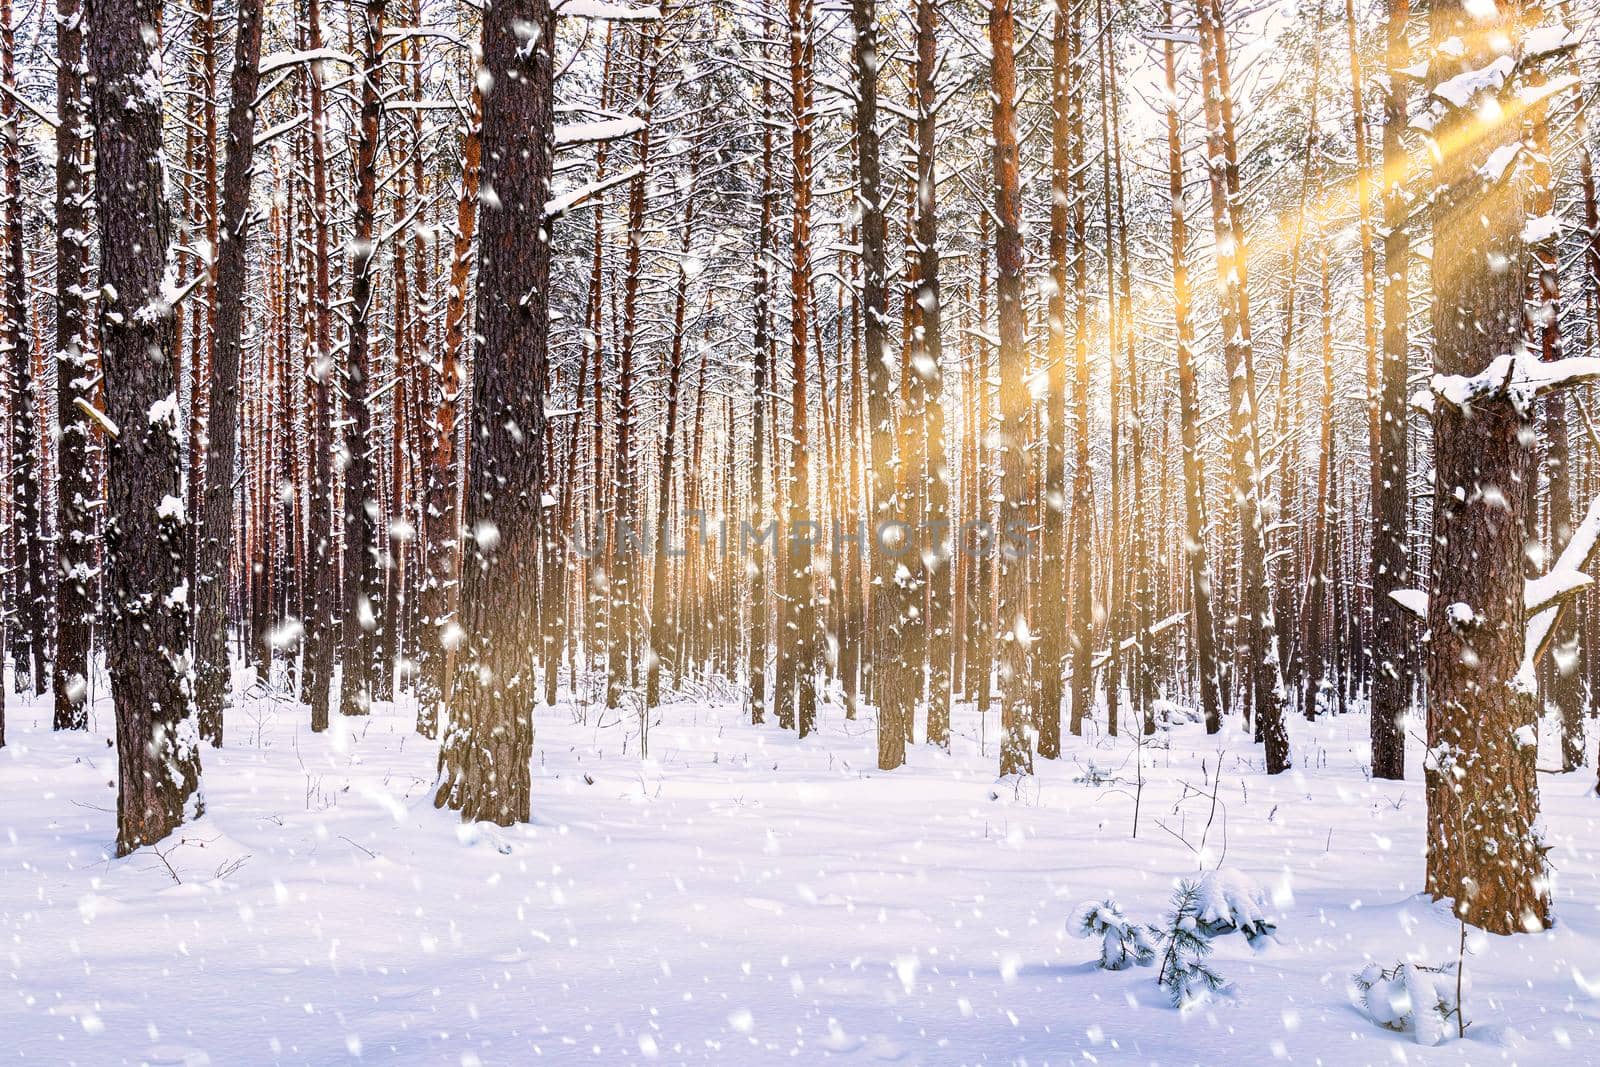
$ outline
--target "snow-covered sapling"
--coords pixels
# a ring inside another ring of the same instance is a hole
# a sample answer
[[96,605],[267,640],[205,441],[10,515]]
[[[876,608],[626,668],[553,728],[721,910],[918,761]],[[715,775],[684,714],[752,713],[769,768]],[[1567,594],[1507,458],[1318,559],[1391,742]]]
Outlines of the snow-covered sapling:
[[1086,901],[1075,909],[1069,922],[1069,929],[1075,936],[1101,939],[1100,967],[1107,970],[1123,970],[1133,965],[1148,966],[1154,962],[1157,947],[1155,935],[1147,926],[1127,919],[1114,899],[1108,898],[1100,902]]
[[1153,931],[1162,949],[1158,985],[1165,989],[1175,1007],[1186,1009],[1204,1001],[1210,994],[1226,992],[1229,984],[1205,962],[1212,950],[1209,938],[1201,927],[1202,891],[1199,883],[1186,880],[1180,883],[1173,896],[1171,911],[1166,915],[1162,927]]
[[1452,1035],[1464,1032],[1465,1024],[1460,1017],[1460,998],[1466,992],[1465,975],[1460,973],[1456,963],[1434,966],[1410,963],[1398,963],[1388,970],[1372,963],[1353,977],[1355,1006],[1379,1026],[1393,1031],[1412,1034],[1417,1043],[1430,1046],[1439,1044]]
[[1234,870],[1216,870],[1206,874],[1199,883],[1199,928],[1206,937],[1216,937],[1235,932],[1243,933],[1250,945],[1259,949],[1275,935],[1276,923],[1269,915],[1268,895],[1263,887],[1249,876]]

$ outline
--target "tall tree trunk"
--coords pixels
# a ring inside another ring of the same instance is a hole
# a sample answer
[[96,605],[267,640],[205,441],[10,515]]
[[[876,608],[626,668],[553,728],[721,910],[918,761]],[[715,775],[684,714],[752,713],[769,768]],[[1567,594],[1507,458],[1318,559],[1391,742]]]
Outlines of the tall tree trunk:
[[465,343],[466,304],[482,170],[481,129],[483,98],[480,79],[474,79],[462,142],[462,180],[456,206],[442,352],[438,377],[438,401],[430,428],[424,528],[426,577],[422,592],[421,667],[418,684],[418,732],[427,738],[436,736],[442,704],[449,695],[450,673],[446,667],[462,636],[454,608],[461,533],[457,504],[456,436],[462,386],[462,350]]
[[1406,190],[1409,162],[1403,139],[1407,118],[1408,68],[1411,54],[1408,42],[1409,0],[1389,0],[1382,156],[1384,247],[1384,316],[1379,411],[1379,474],[1372,509],[1373,530],[1370,567],[1373,607],[1371,713],[1372,772],[1375,778],[1397,780],[1405,776],[1403,720],[1413,695],[1408,667],[1414,636],[1411,622],[1390,594],[1405,586],[1408,567],[1407,408],[1409,285],[1409,199]]
[[258,92],[263,0],[240,0],[234,62],[231,78],[222,210],[223,220],[216,257],[216,332],[209,393],[209,439],[196,568],[198,585],[195,624],[196,666],[196,699],[202,736],[219,748],[223,739],[223,707],[231,675],[227,641],[227,609],[234,530],[232,489],[235,477],[243,319],[248,263],[246,259],[254,140],[254,103]]
[[11,0],[0,0],[0,78],[5,90],[0,96],[0,135],[3,139],[5,262],[3,331],[0,344],[9,355],[11,371],[11,485],[13,496],[13,608],[19,632],[12,635],[15,675],[20,679],[31,673],[33,694],[42,695],[46,685],[48,584],[45,566],[45,532],[41,507],[41,458],[38,446],[40,435],[31,414],[38,410],[27,302],[27,265],[25,261],[21,172],[20,114],[16,98],[14,26]]
[[[1074,207],[1081,204],[1081,182],[1076,185],[1074,163],[1081,157],[1075,146],[1082,143],[1082,68],[1074,49],[1079,45],[1075,9],[1082,7],[1071,0],[1056,0],[1052,29],[1051,102],[1051,193],[1048,246],[1050,281],[1047,304],[1047,323],[1044,485],[1044,522],[1040,576],[1045,584],[1039,642],[1040,695],[1036,721],[1039,754],[1046,759],[1061,756],[1061,710],[1064,657],[1069,620],[1077,622],[1072,609],[1077,589],[1067,574],[1065,513],[1067,506],[1065,459],[1067,338],[1066,305]],[[1073,703],[1073,732],[1080,730],[1081,709]]]
[[1026,453],[1028,408],[1026,333],[1023,304],[1024,273],[1016,116],[1015,26],[1011,0],[994,0],[989,11],[988,29],[993,56],[991,94],[996,202],[995,206],[999,353],[1001,470],[998,542],[998,633],[1003,649],[999,667],[1001,710],[1000,774],[1032,773],[1032,755],[1026,726],[1030,679],[1029,650],[1034,638],[1028,610],[1027,573],[1031,551]]
[[917,305],[919,316],[910,372],[920,377],[923,388],[924,488],[927,504],[924,526],[927,543],[923,548],[924,584],[929,589],[927,621],[929,670],[928,743],[948,749],[950,745],[951,683],[950,554],[949,467],[944,433],[945,417],[943,398],[942,301],[935,155],[936,135],[937,8],[934,0],[918,0],[916,7],[917,33],[916,93],[916,247],[918,255]]
[[810,0],[789,0],[789,62],[791,97],[792,232],[791,237],[791,441],[788,480],[788,510],[784,557],[787,571],[779,638],[777,681],[778,715],[782,723],[791,707],[800,738],[814,730],[816,709],[815,674],[816,611],[810,535],[810,477],[807,399],[808,356],[807,327],[811,311],[810,290],[812,101],[811,97],[812,31]]
[[[309,531],[312,578],[307,615],[303,698],[310,707],[312,731],[327,730],[336,638],[338,569],[333,550],[335,523],[333,473],[333,380],[332,314],[330,284],[331,228],[329,193],[326,102],[321,64],[312,62],[306,68],[311,139],[312,200],[312,310],[313,340],[310,373],[313,382],[312,473]],[[322,50],[320,0],[308,0],[304,39],[308,51]]]
[[[751,722],[758,725],[764,722],[767,703],[768,615],[768,569],[759,532],[769,514],[765,474],[769,378],[772,221],[774,210],[772,104],[771,79],[762,79],[761,163],[759,216],[755,265],[752,340],[753,385],[751,493],[749,507],[752,525],[758,532],[750,547],[750,640],[746,665],[751,703]],[[762,22],[765,35],[770,23],[764,12]]]
[[450,720],[439,754],[440,779],[434,804],[459,811],[464,821],[488,820],[505,826],[530,816],[535,654],[538,645],[536,582],[517,578],[536,574],[541,522],[542,450],[549,315],[550,236],[543,206],[549,194],[552,165],[555,27],[548,0],[494,0],[484,7],[481,62],[495,89],[484,96],[482,129],[483,183],[495,192],[496,207],[485,212],[479,240],[476,321],[480,343],[474,363],[466,525],[472,531],[473,552],[463,565],[461,607],[465,663],[449,699]]
[[900,672],[893,662],[900,629],[895,580],[897,563],[885,544],[887,526],[894,518],[893,428],[889,368],[885,360],[885,333],[887,324],[886,227],[877,122],[878,27],[875,0],[852,0],[851,11],[854,34],[852,56],[855,75],[855,122],[858,157],[862,269],[863,344],[867,378],[867,419],[870,429],[871,492],[873,529],[870,542],[872,651],[864,665],[864,683],[878,711],[878,767],[887,771],[905,763],[905,739],[911,710]]
[[57,0],[57,18],[56,239],[56,342],[57,402],[60,431],[58,444],[56,636],[53,681],[55,729],[86,729],[92,628],[97,606],[95,520],[91,504],[97,492],[90,464],[90,424],[82,406],[90,404],[94,346],[88,330],[87,275],[92,185],[84,126],[88,122],[82,81],[83,21],[79,0]]
[[[1461,917],[1496,934],[1543,929],[1551,922],[1545,847],[1539,833],[1535,745],[1524,742],[1537,728],[1536,706],[1519,673],[1524,653],[1523,513],[1527,495],[1519,490],[1531,473],[1524,415],[1505,399],[1474,404],[1469,412],[1437,396],[1432,419],[1435,440],[1434,561],[1428,611],[1428,837],[1427,892],[1436,899],[1449,897]],[[1473,376],[1519,344],[1523,331],[1524,273],[1486,265],[1524,261],[1522,185],[1516,176],[1485,173],[1490,154],[1519,143],[1519,123],[1482,125],[1475,99],[1468,108],[1448,108],[1434,130],[1436,195],[1433,207],[1434,360],[1437,373]],[[1459,52],[1436,51],[1431,74],[1435,83],[1486,67],[1520,39],[1520,4],[1503,4],[1492,18],[1467,0],[1434,0],[1430,17],[1435,41],[1460,40]]]
[[353,224],[350,331],[345,380],[343,528],[345,532],[343,568],[344,590],[340,652],[341,667],[340,710],[343,715],[365,715],[371,710],[379,625],[394,622],[377,618],[383,596],[378,566],[377,505],[373,458],[377,443],[373,430],[369,397],[371,370],[370,320],[374,298],[375,250],[373,244],[378,148],[382,112],[380,55],[386,0],[365,0],[360,22],[364,58],[354,175],[356,183]]
[[1260,739],[1265,741],[1267,772],[1280,773],[1291,765],[1283,717],[1284,690],[1275,631],[1275,619],[1268,581],[1261,503],[1260,453],[1247,280],[1247,249],[1240,207],[1230,81],[1221,0],[1197,0],[1203,91],[1208,129],[1207,153],[1215,234],[1219,300],[1222,307],[1225,360],[1229,394],[1229,451],[1240,538],[1238,657],[1249,674],[1249,690]]
[[[1191,633],[1194,646],[1202,710],[1208,735],[1219,732],[1221,724],[1221,689],[1212,601],[1212,578],[1207,560],[1204,467],[1199,451],[1199,419],[1198,392],[1194,366],[1191,300],[1186,247],[1188,243],[1174,45],[1170,38],[1163,43],[1167,96],[1168,165],[1177,368],[1184,486],[1185,522],[1184,555],[1187,562],[1192,606]],[[1164,4],[1165,23],[1172,25],[1171,2]]]
[[[1094,606],[1091,562],[1094,502],[1090,468],[1089,425],[1088,223],[1085,175],[1087,167],[1084,94],[1083,36],[1081,7],[1076,6],[1071,17],[1069,49],[1077,74],[1071,78],[1070,112],[1074,134],[1070,159],[1073,275],[1074,461],[1069,539],[1070,567],[1065,598],[1070,602],[1071,624],[1069,639],[1071,686],[1070,729],[1074,736],[1081,735],[1085,718],[1092,715],[1094,694],[1091,661]],[[1059,732],[1059,712],[1047,727]],[[1045,753],[1041,730],[1041,755]]]
[[117,850],[119,856],[166,837],[187,818],[199,815],[199,737],[189,685],[189,609],[184,576],[187,535],[180,476],[180,426],[174,321],[162,287],[172,254],[170,210],[165,197],[162,139],[163,103],[159,83],[149,76],[159,68],[158,43],[147,29],[159,19],[160,0],[89,0],[88,75],[95,115],[96,209],[100,221],[102,294],[99,319],[107,415],[120,432],[108,445],[108,507],[114,520],[109,533],[107,654],[117,725],[119,778]]

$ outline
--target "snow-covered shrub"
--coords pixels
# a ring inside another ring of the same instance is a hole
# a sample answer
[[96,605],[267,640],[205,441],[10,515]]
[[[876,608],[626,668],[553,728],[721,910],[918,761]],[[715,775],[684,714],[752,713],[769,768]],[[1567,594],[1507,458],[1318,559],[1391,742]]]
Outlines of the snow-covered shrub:
[[1162,696],[1152,703],[1153,716],[1158,724],[1164,727],[1204,722],[1203,710],[1197,707],[1178,703]]
[[1124,970],[1135,964],[1147,966],[1153,963],[1156,951],[1155,936],[1146,925],[1126,919],[1115,899],[1108,898],[1101,902],[1087,901],[1077,906],[1069,922],[1069,930],[1078,937],[1101,939],[1100,967],[1109,970]]
[[1418,1045],[1436,1045],[1461,1031],[1459,991],[1465,993],[1464,977],[1458,987],[1457,963],[1434,967],[1420,964],[1398,963],[1387,970],[1373,963],[1354,976],[1354,1004],[1379,1026],[1398,1032],[1411,1033]]
[[1202,892],[1200,883],[1184,880],[1174,892],[1171,910],[1165,917],[1161,927],[1153,931],[1162,949],[1158,984],[1167,991],[1175,1008],[1186,1009],[1204,1001],[1210,994],[1225,992],[1229,984],[1205,962],[1212,950],[1209,937],[1201,927]]
[[1199,903],[1198,917],[1199,929],[1208,938],[1235,932],[1242,932],[1252,947],[1261,948],[1275,933],[1276,923],[1269,915],[1268,893],[1255,880],[1239,871],[1229,870],[1216,870],[1205,874],[1197,886]]

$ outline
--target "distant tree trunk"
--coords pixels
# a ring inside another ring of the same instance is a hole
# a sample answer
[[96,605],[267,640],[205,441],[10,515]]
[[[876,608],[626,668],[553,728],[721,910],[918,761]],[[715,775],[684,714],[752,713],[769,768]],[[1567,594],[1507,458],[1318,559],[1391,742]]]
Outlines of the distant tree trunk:
[[918,0],[916,7],[917,33],[916,96],[916,247],[918,255],[917,303],[919,316],[911,372],[920,377],[923,385],[924,490],[927,502],[924,551],[925,585],[929,590],[927,620],[929,671],[928,743],[948,749],[950,745],[951,663],[949,487],[950,479],[944,430],[942,322],[942,302],[935,156],[936,134],[937,8],[934,0]]
[[616,440],[614,452],[615,482],[611,537],[613,566],[610,576],[609,645],[605,707],[618,707],[625,672],[630,669],[640,607],[638,547],[639,524],[634,450],[636,354],[639,331],[638,299],[642,280],[642,255],[646,232],[646,207],[653,134],[652,117],[658,89],[662,30],[658,21],[640,46],[641,118],[643,124],[636,135],[636,163],[639,173],[630,184],[621,335],[619,350]]
[[1230,81],[1221,0],[1195,0],[1199,22],[1200,57],[1208,134],[1207,149],[1229,395],[1229,453],[1241,543],[1239,583],[1239,662],[1249,670],[1250,689],[1259,740],[1264,740],[1268,773],[1282,773],[1291,763],[1283,717],[1284,692],[1267,571],[1261,504],[1260,450],[1247,281],[1248,258],[1240,207]]
[[[762,141],[759,218],[756,251],[752,343],[753,385],[751,493],[749,511],[756,536],[752,538],[750,566],[750,641],[748,650],[747,671],[751,705],[751,722],[758,725],[764,722],[767,703],[768,615],[768,569],[759,532],[769,514],[765,476],[769,377],[772,222],[774,210],[772,100],[770,79],[762,79]],[[769,21],[763,13],[763,28],[768,28]]]
[[[1518,676],[1524,655],[1523,520],[1526,496],[1520,489],[1532,472],[1527,448],[1520,439],[1528,423],[1509,401],[1494,399],[1465,410],[1436,397],[1433,420],[1436,465],[1433,530],[1436,545],[1428,611],[1428,837],[1427,890],[1434,899],[1451,898],[1461,917],[1496,934],[1541,930],[1551,923],[1545,849],[1537,825],[1536,745],[1525,742],[1537,728],[1535,703]],[[1437,373],[1476,376],[1497,356],[1514,350],[1523,333],[1524,272],[1489,269],[1489,262],[1523,262],[1521,183],[1513,175],[1489,176],[1484,167],[1492,153],[1519,142],[1519,123],[1481,127],[1477,106],[1448,109],[1434,132],[1437,193],[1433,207],[1434,359]],[[1520,39],[1520,4],[1505,4],[1490,18],[1467,0],[1434,0],[1430,14],[1435,41],[1461,40],[1460,54],[1434,53],[1434,83],[1485,67],[1501,53],[1496,38]]]
[[1373,611],[1371,711],[1370,720],[1373,776],[1394,781],[1404,778],[1404,718],[1412,697],[1412,684],[1407,668],[1415,635],[1412,623],[1390,594],[1406,585],[1409,488],[1407,478],[1407,405],[1409,286],[1409,198],[1405,192],[1410,163],[1403,139],[1406,122],[1408,82],[1405,72],[1411,57],[1407,36],[1409,0],[1389,0],[1382,156],[1384,247],[1384,303],[1383,352],[1378,409],[1379,434],[1378,477],[1372,510],[1373,532],[1370,567]]
[[867,419],[870,429],[872,525],[870,536],[872,650],[864,664],[864,685],[878,709],[878,767],[886,771],[905,763],[905,740],[911,709],[895,662],[899,629],[895,576],[897,561],[886,548],[886,527],[894,518],[893,427],[889,368],[885,361],[885,332],[887,323],[886,230],[877,120],[878,29],[875,0],[852,0],[853,60],[856,92],[855,125],[858,157],[862,268],[863,345],[867,379]]
[[690,157],[677,262],[674,302],[672,338],[667,363],[666,417],[662,440],[661,468],[657,483],[656,520],[651,599],[650,654],[647,659],[645,707],[654,708],[660,704],[661,661],[664,657],[672,661],[680,672],[683,668],[672,642],[671,609],[668,586],[671,543],[670,505],[675,465],[684,352],[684,334],[687,296],[690,278],[688,266],[695,223],[696,189],[700,158],[698,139],[689,147]]
[[[1067,627],[1077,621],[1073,611],[1078,590],[1068,577],[1065,518],[1067,499],[1065,459],[1067,338],[1066,327],[1068,277],[1075,206],[1082,205],[1082,188],[1074,163],[1081,162],[1083,71],[1075,51],[1079,44],[1074,3],[1069,0],[1056,0],[1052,26],[1051,97],[1051,188],[1048,247],[1050,279],[1047,303],[1047,329],[1042,551],[1040,577],[1044,584],[1037,665],[1040,675],[1039,705],[1036,717],[1039,756],[1052,760],[1061,754],[1061,708]],[[1073,733],[1080,730],[1081,708],[1073,703]],[[1076,698],[1078,677],[1074,675],[1074,694]]]
[[342,715],[366,715],[371,709],[382,590],[378,567],[378,547],[373,453],[376,445],[368,394],[371,374],[370,319],[374,297],[375,250],[373,246],[378,144],[382,111],[380,55],[386,0],[366,0],[360,22],[364,59],[354,169],[356,183],[353,224],[350,332],[345,378],[344,459],[344,589],[340,651],[341,666],[340,709]]
[[[332,315],[330,284],[330,248],[331,226],[329,194],[326,101],[320,63],[309,63],[306,68],[311,139],[313,258],[311,303],[314,340],[310,357],[314,388],[311,445],[313,454],[309,533],[312,576],[306,627],[304,702],[310,706],[312,731],[327,730],[336,639],[338,567],[333,550],[335,522],[332,458],[333,446],[333,380]],[[307,50],[317,53],[322,47],[320,0],[308,0],[304,39]]]
[[793,209],[791,243],[791,437],[787,525],[784,556],[787,571],[778,649],[777,692],[779,720],[784,723],[790,707],[801,739],[814,730],[816,709],[815,674],[816,611],[812,567],[812,547],[807,524],[814,521],[810,513],[810,481],[807,398],[808,355],[807,330],[810,315],[811,171],[812,112],[811,101],[812,42],[810,0],[789,0],[789,65],[792,108],[791,151]]
[[263,0],[241,0],[238,11],[236,48],[231,79],[222,208],[223,222],[216,257],[217,320],[207,422],[210,437],[205,472],[206,482],[197,552],[196,661],[196,699],[202,736],[219,748],[223,739],[223,707],[231,675],[227,639],[227,607],[234,533],[233,501],[239,409],[239,380],[250,217],[250,180],[254,143],[254,103],[258,92]]
[[425,581],[422,592],[421,668],[418,683],[418,732],[427,737],[436,737],[442,705],[447,697],[450,679],[447,662],[459,642],[459,627],[455,622],[453,590],[461,552],[457,494],[456,434],[462,387],[461,355],[465,340],[466,300],[476,224],[482,167],[480,130],[484,104],[480,81],[474,79],[462,142],[462,182],[457,201],[438,388],[438,404],[430,426],[427,484],[425,498]]
[[83,23],[79,0],[57,0],[57,79],[56,178],[56,339],[57,405],[60,428],[58,447],[56,636],[53,681],[55,729],[86,729],[92,628],[97,606],[95,520],[91,504],[97,492],[90,462],[90,422],[81,407],[90,403],[93,356],[86,295],[92,176],[86,162],[90,139],[83,128],[88,121],[82,81]]
[[1029,397],[1025,379],[1027,359],[1023,299],[1024,273],[1016,118],[1015,26],[1011,0],[994,0],[989,11],[989,36],[993,55],[991,91],[997,227],[996,242],[999,352],[1001,477],[998,540],[998,634],[1003,650],[999,669],[1001,708],[1000,774],[1032,773],[1032,756],[1026,724],[1029,701],[1029,649],[1034,639],[1028,611],[1027,572],[1031,551],[1026,450]]
[[107,657],[117,724],[119,779],[117,851],[120,856],[164,838],[187,818],[199,815],[199,739],[188,681],[189,609],[184,579],[187,532],[180,478],[180,427],[174,321],[161,287],[172,251],[162,152],[163,100],[148,75],[158,64],[156,39],[146,29],[159,19],[160,0],[89,0],[88,76],[95,115],[96,207],[101,229],[100,265],[103,282],[99,321],[107,414],[120,433],[108,443],[109,536]]
[[[1212,603],[1212,579],[1207,559],[1204,469],[1199,452],[1199,405],[1193,353],[1193,328],[1190,314],[1191,294],[1186,256],[1187,230],[1184,201],[1181,134],[1177,101],[1175,48],[1170,38],[1163,43],[1167,93],[1168,162],[1174,307],[1185,506],[1184,555],[1187,561],[1193,610],[1190,628],[1195,649],[1201,706],[1208,735],[1219,732],[1221,724],[1221,687]],[[1164,4],[1165,24],[1172,26],[1171,2]],[[1153,723],[1147,723],[1146,733],[1153,732]]]
[[1326,235],[1319,235],[1322,306],[1322,382],[1317,493],[1315,499],[1316,514],[1313,525],[1306,625],[1304,716],[1314,720],[1318,714],[1320,697],[1325,693],[1333,696],[1333,703],[1337,704],[1340,690],[1336,681],[1329,677],[1329,667],[1333,658],[1325,644],[1324,620],[1329,602],[1329,566],[1330,528],[1336,519],[1332,503],[1333,441],[1334,370],[1332,309]]
[[484,213],[479,243],[476,324],[481,339],[474,363],[466,525],[473,535],[473,555],[464,561],[461,606],[465,663],[449,700],[450,722],[440,749],[436,806],[460,811],[464,821],[488,820],[504,826],[530,818],[534,688],[533,664],[538,642],[537,581],[517,579],[536,574],[540,543],[543,429],[548,340],[550,245],[544,203],[549,195],[552,163],[555,27],[548,0],[493,0],[483,12],[482,63],[495,88],[483,97],[483,184],[496,192],[496,207]]
[[[1088,228],[1086,178],[1087,164],[1084,95],[1083,35],[1081,7],[1076,6],[1071,18],[1069,48],[1077,74],[1070,79],[1073,135],[1071,158],[1072,237],[1074,314],[1073,337],[1075,450],[1068,550],[1071,554],[1064,599],[1070,603],[1071,623],[1069,638],[1071,686],[1070,730],[1074,736],[1081,735],[1085,718],[1092,716],[1094,693],[1091,661],[1095,595],[1092,587],[1093,489],[1090,470],[1089,423]],[[1059,712],[1046,728],[1059,732]],[[1042,729],[1040,754],[1049,755],[1044,749]]]
[[42,695],[46,685],[48,584],[45,565],[45,532],[41,507],[41,459],[38,448],[39,434],[33,418],[24,414],[38,411],[27,303],[27,265],[25,260],[21,174],[20,116],[16,98],[14,30],[12,0],[0,0],[0,78],[6,91],[0,97],[0,134],[3,138],[5,262],[3,333],[0,342],[9,354],[11,369],[11,484],[13,496],[13,582],[14,612],[20,631],[12,635],[15,675],[19,680],[31,673],[33,694]]

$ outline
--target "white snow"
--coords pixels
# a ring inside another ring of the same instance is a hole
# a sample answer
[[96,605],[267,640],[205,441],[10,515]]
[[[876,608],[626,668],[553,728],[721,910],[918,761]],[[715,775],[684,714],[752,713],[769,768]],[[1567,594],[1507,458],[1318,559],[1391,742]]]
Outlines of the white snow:
[[555,14],[562,16],[614,21],[651,21],[660,19],[660,9],[654,5],[643,5],[636,7],[599,0],[563,0],[554,7]]
[[634,116],[564,124],[555,128],[555,143],[559,148],[619,139],[642,130],[648,125],[644,119]]
[[1433,88],[1431,96],[1456,108],[1468,108],[1476,105],[1480,96],[1498,91],[1510,76],[1515,66],[1515,60],[1510,55],[1501,55],[1484,67],[1463,72],[1443,81]]
[[[1069,737],[1062,761],[1037,760],[1037,776],[995,786],[997,716],[957,705],[951,754],[912,745],[907,768],[877,772],[870,711],[852,722],[830,701],[812,738],[746,724],[736,691],[717,681],[663,707],[641,762],[636,713],[605,712],[590,693],[535,712],[533,824],[505,829],[465,825],[431,807],[437,744],[414,734],[411,698],[311,734],[306,710],[238,670],[222,750],[200,744],[208,813],[158,848],[112,859],[116,764],[105,674],[90,679],[91,730],[52,732],[49,700],[13,696],[7,664],[7,745],[0,754],[0,1034],[21,1062],[177,1062],[630,1063],[651,1055],[670,1063],[988,1063],[1580,1063],[1600,1030],[1600,859],[1591,773],[1540,775],[1558,924],[1551,932],[1505,939],[1468,932],[1467,1038],[1433,1049],[1353,1015],[1345,986],[1369,965],[1454,963],[1459,929],[1447,908],[1422,897],[1424,822],[1419,721],[1408,723],[1410,780],[1380,783],[1366,776],[1368,719],[1359,713],[1291,724],[1297,771],[1271,779],[1235,720],[1216,737],[1184,724],[1147,738]],[[1234,915],[1270,915],[1278,930],[1257,952],[1242,937],[1218,936],[1209,962],[1236,990],[1185,1015],[1171,1008],[1151,966],[1108,972],[1096,966],[1101,945],[1067,931],[1075,903],[1113,898],[1130,921],[1159,921],[1176,881],[1220,869],[1209,881]],[[1217,812],[1202,873],[1195,857],[1219,779]],[[1136,773],[1143,773],[1139,836],[1132,838]],[[1433,983],[1442,1003],[1454,981]],[[1083,776],[1091,758],[1107,775]]]

